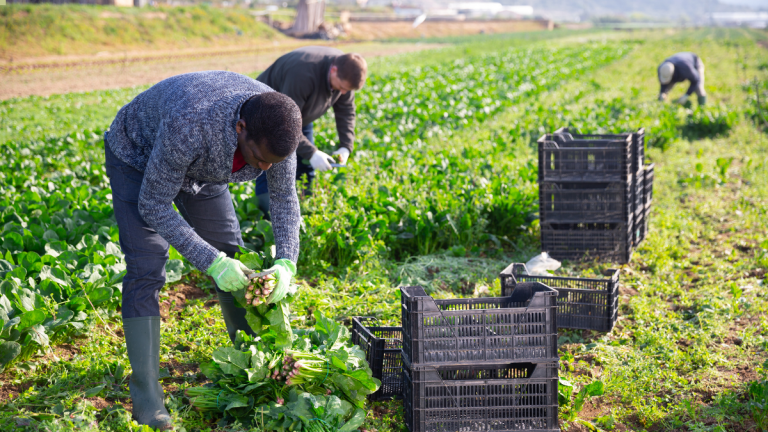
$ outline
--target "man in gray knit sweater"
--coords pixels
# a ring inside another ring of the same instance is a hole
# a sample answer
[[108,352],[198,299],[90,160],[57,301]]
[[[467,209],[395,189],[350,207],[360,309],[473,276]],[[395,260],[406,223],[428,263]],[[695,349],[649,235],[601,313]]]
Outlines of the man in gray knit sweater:
[[248,285],[244,266],[232,258],[243,243],[228,187],[229,182],[243,182],[265,176],[269,185],[277,260],[275,266],[278,283],[287,283],[293,275],[298,254],[300,214],[295,184],[296,159],[295,151],[300,139],[302,122],[300,110],[291,99],[250,78],[232,72],[210,71],[180,75],[161,81],[121,108],[105,136],[105,159],[112,192],[113,205],[127,266],[122,289],[122,316],[128,354],[132,369],[130,387],[134,417],[139,423],[162,429],[172,429],[159,380],[160,317],[158,295],[165,282],[165,268],[170,244],[196,267],[214,278],[228,333],[233,340],[237,330],[250,331],[245,318],[245,310],[236,306],[231,292]]

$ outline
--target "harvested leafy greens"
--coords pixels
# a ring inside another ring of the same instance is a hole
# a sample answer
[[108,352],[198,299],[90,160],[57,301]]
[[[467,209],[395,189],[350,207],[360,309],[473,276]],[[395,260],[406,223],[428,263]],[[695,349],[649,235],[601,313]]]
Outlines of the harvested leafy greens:
[[[354,431],[364,422],[366,396],[375,392],[382,383],[373,377],[363,351],[351,343],[348,329],[315,310],[315,328],[306,330],[292,329],[290,323],[290,306],[296,295],[296,287],[292,287],[284,299],[274,304],[261,303],[255,306],[244,297],[248,289],[233,293],[240,304],[246,308],[246,318],[255,333],[255,338],[239,331],[234,347],[223,347],[214,351],[211,362],[200,365],[203,373],[213,382],[205,386],[188,389],[186,393],[194,407],[203,412],[218,412],[237,419],[243,423],[257,425],[268,431]],[[241,261],[251,268],[260,268],[263,260],[253,252],[240,256]]]

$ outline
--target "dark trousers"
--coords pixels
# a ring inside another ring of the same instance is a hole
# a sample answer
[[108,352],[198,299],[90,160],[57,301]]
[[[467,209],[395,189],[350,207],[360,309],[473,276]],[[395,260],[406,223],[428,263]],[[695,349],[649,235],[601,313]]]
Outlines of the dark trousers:
[[[119,231],[119,241],[126,260],[127,272],[123,280],[122,297],[122,318],[159,316],[159,292],[165,284],[165,265],[168,259],[169,244],[143,220],[138,211],[138,199],[144,174],[128,165],[116,157],[105,142],[106,171],[110,181],[114,211]],[[239,225],[227,184],[206,186],[197,194],[180,192],[173,201],[182,216],[201,237],[212,246],[232,257],[243,244]]]
[[[269,192],[266,177],[263,175],[256,178],[255,194],[259,197],[259,206],[265,214],[268,214],[269,206]],[[311,190],[311,184],[315,176],[315,171],[309,163],[303,163],[301,159],[297,158],[296,179],[300,180],[305,173],[307,182],[303,190],[303,195],[309,195]],[[313,123],[310,123],[303,127],[302,130],[303,135],[314,145],[313,128]]]

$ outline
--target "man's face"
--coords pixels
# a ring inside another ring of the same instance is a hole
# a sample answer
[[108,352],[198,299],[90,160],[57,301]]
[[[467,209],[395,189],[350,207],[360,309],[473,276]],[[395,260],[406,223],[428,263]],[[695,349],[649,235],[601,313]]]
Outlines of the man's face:
[[343,95],[351,91],[358,90],[347,81],[343,80],[338,77],[338,71],[337,66],[331,66],[330,75],[330,84],[332,89],[338,91]]
[[241,119],[236,123],[237,140],[238,146],[246,162],[253,167],[261,169],[265,171],[269,169],[274,164],[282,161],[287,157],[280,157],[276,156],[269,151],[266,145],[266,141],[262,141],[258,143],[250,139],[247,134],[245,121]]

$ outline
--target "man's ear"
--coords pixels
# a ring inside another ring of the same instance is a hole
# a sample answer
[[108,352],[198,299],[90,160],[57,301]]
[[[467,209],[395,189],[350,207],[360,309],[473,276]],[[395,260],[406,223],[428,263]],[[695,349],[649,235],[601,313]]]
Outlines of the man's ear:
[[236,124],[236,130],[237,134],[239,134],[243,132],[246,128],[246,124],[244,120],[243,119],[239,119]]

